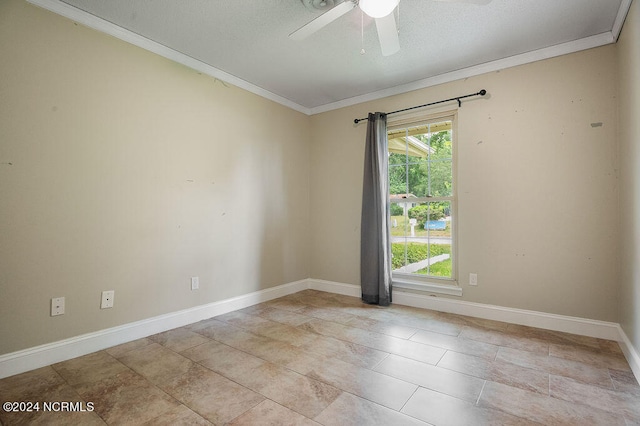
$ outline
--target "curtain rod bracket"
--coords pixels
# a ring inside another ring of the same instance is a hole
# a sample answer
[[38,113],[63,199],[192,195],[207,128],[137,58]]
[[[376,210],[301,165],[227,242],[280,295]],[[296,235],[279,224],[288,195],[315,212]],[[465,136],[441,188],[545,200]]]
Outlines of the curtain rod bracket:
[[[447,102],[454,101],[454,100],[458,102],[458,107],[461,107],[461,99],[469,97],[478,96],[485,96],[487,92],[485,89],[479,90],[479,92],[467,95],[457,97],[439,101],[434,102],[412,107],[386,113],[388,115],[415,109],[433,105]],[[367,116],[366,118],[354,119],[354,124],[358,124],[361,121],[369,120]]]

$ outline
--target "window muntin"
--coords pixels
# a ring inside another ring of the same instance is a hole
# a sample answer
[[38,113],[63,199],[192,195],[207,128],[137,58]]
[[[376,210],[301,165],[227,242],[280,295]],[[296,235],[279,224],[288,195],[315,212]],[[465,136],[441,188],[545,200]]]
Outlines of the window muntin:
[[390,194],[392,266],[394,279],[406,279],[412,281],[429,281],[446,280],[450,282],[455,279],[455,261],[454,232],[455,228],[454,167],[454,135],[453,116],[431,122],[423,122],[398,128],[392,128],[388,131],[389,149],[389,190]]

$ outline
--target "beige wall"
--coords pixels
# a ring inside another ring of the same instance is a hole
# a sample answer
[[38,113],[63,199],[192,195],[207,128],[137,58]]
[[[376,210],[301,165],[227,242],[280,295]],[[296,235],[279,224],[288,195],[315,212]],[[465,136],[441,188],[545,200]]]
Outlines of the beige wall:
[[[617,224],[616,55],[615,45],[604,47],[534,63],[334,111],[312,117],[311,220],[313,224],[311,274],[313,278],[359,284],[359,226],[363,152],[366,122],[353,126],[352,119],[366,116],[368,111],[389,111],[486,89],[489,97],[463,102],[458,121],[459,274],[464,293],[462,300],[617,322],[618,236]],[[479,285],[474,288],[467,285],[470,271],[478,274]]]
[[[353,284],[359,284],[359,228],[363,151],[366,123],[355,126],[352,120],[374,110],[387,111],[486,89],[489,96],[464,102],[458,120],[459,270],[464,300],[618,322],[618,309],[627,335],[639,346],[640,271],[638,267],[639,155],[638,104],[638,8],[635,3],[619,45],[603,47],[308,117],[20,1],[0,1],[0,354],[195,306],[310,277]],[[67,314],[49,317],[49,299],[66,296]],[[116,290],[114,309],[98,309],[101,290]],[[617,120],[620,119],[622,192],[618,193]],[[621,78],[621,114],[617,117],[616,78]],[[201,291],[189,291],[190,276],[200,276]],[[467,286],[468,273],[478,273],[479,287]],[[618,229],[618,194],[622,204],[622,233]],[[621,304],[617,305],[619,277],[623,281]]]
[[636,351],[640,353],[640,118],[640,27],[640,5],[635,0],[628,15],[618,42],[619,82],[620,103],[619,108],[620,173],[621,179],[620,201],[621,243],[621,261],[620,324],[634,346]]
[[[145,51],[18,0],[0,1],[0,354],[70,337],[307,278],[309,274],[309,166],[308,117]],[[66,296],[66,315],[49,317],[50,297]],[[101,291],[115,289],[115,308],[99,310]],[[200,276],[201,291],[190,291],[190,276]]]

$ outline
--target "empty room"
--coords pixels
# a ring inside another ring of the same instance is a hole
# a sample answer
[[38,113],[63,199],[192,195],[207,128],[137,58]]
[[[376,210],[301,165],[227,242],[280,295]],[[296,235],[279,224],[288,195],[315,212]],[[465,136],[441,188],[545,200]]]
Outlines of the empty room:
[[0,0],[0,424],[217,425],[640,425],[640,7],[637,0],[235,0],[113,0]]

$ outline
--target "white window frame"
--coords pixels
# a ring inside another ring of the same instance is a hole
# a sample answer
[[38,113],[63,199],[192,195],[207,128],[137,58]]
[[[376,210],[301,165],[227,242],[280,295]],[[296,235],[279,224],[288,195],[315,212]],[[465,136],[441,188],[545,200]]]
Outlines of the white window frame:
[[[431,276],[420,277],[415,274],[396,272],[392,272],[392,283],[395,288],[421,292],[434,293],[458,296],[462,296],[462,290],[458,282],[458,248],[457,237],[458,231],[457,162],[458,139],[457,124],[458,117],[457,110],[450,110],[433,113],[424,113],[401,117],[394,119],[390,117],[387,124],[387,131],[397,130],[405,128],[441,122],[447,120],[451,120],[452,142],[452,197],[422,197],[414,199],[416,203],[440,201],[451,201],[451,232],[452,278],[439,278]],[[391,203],[388,196],[386,203]]]

